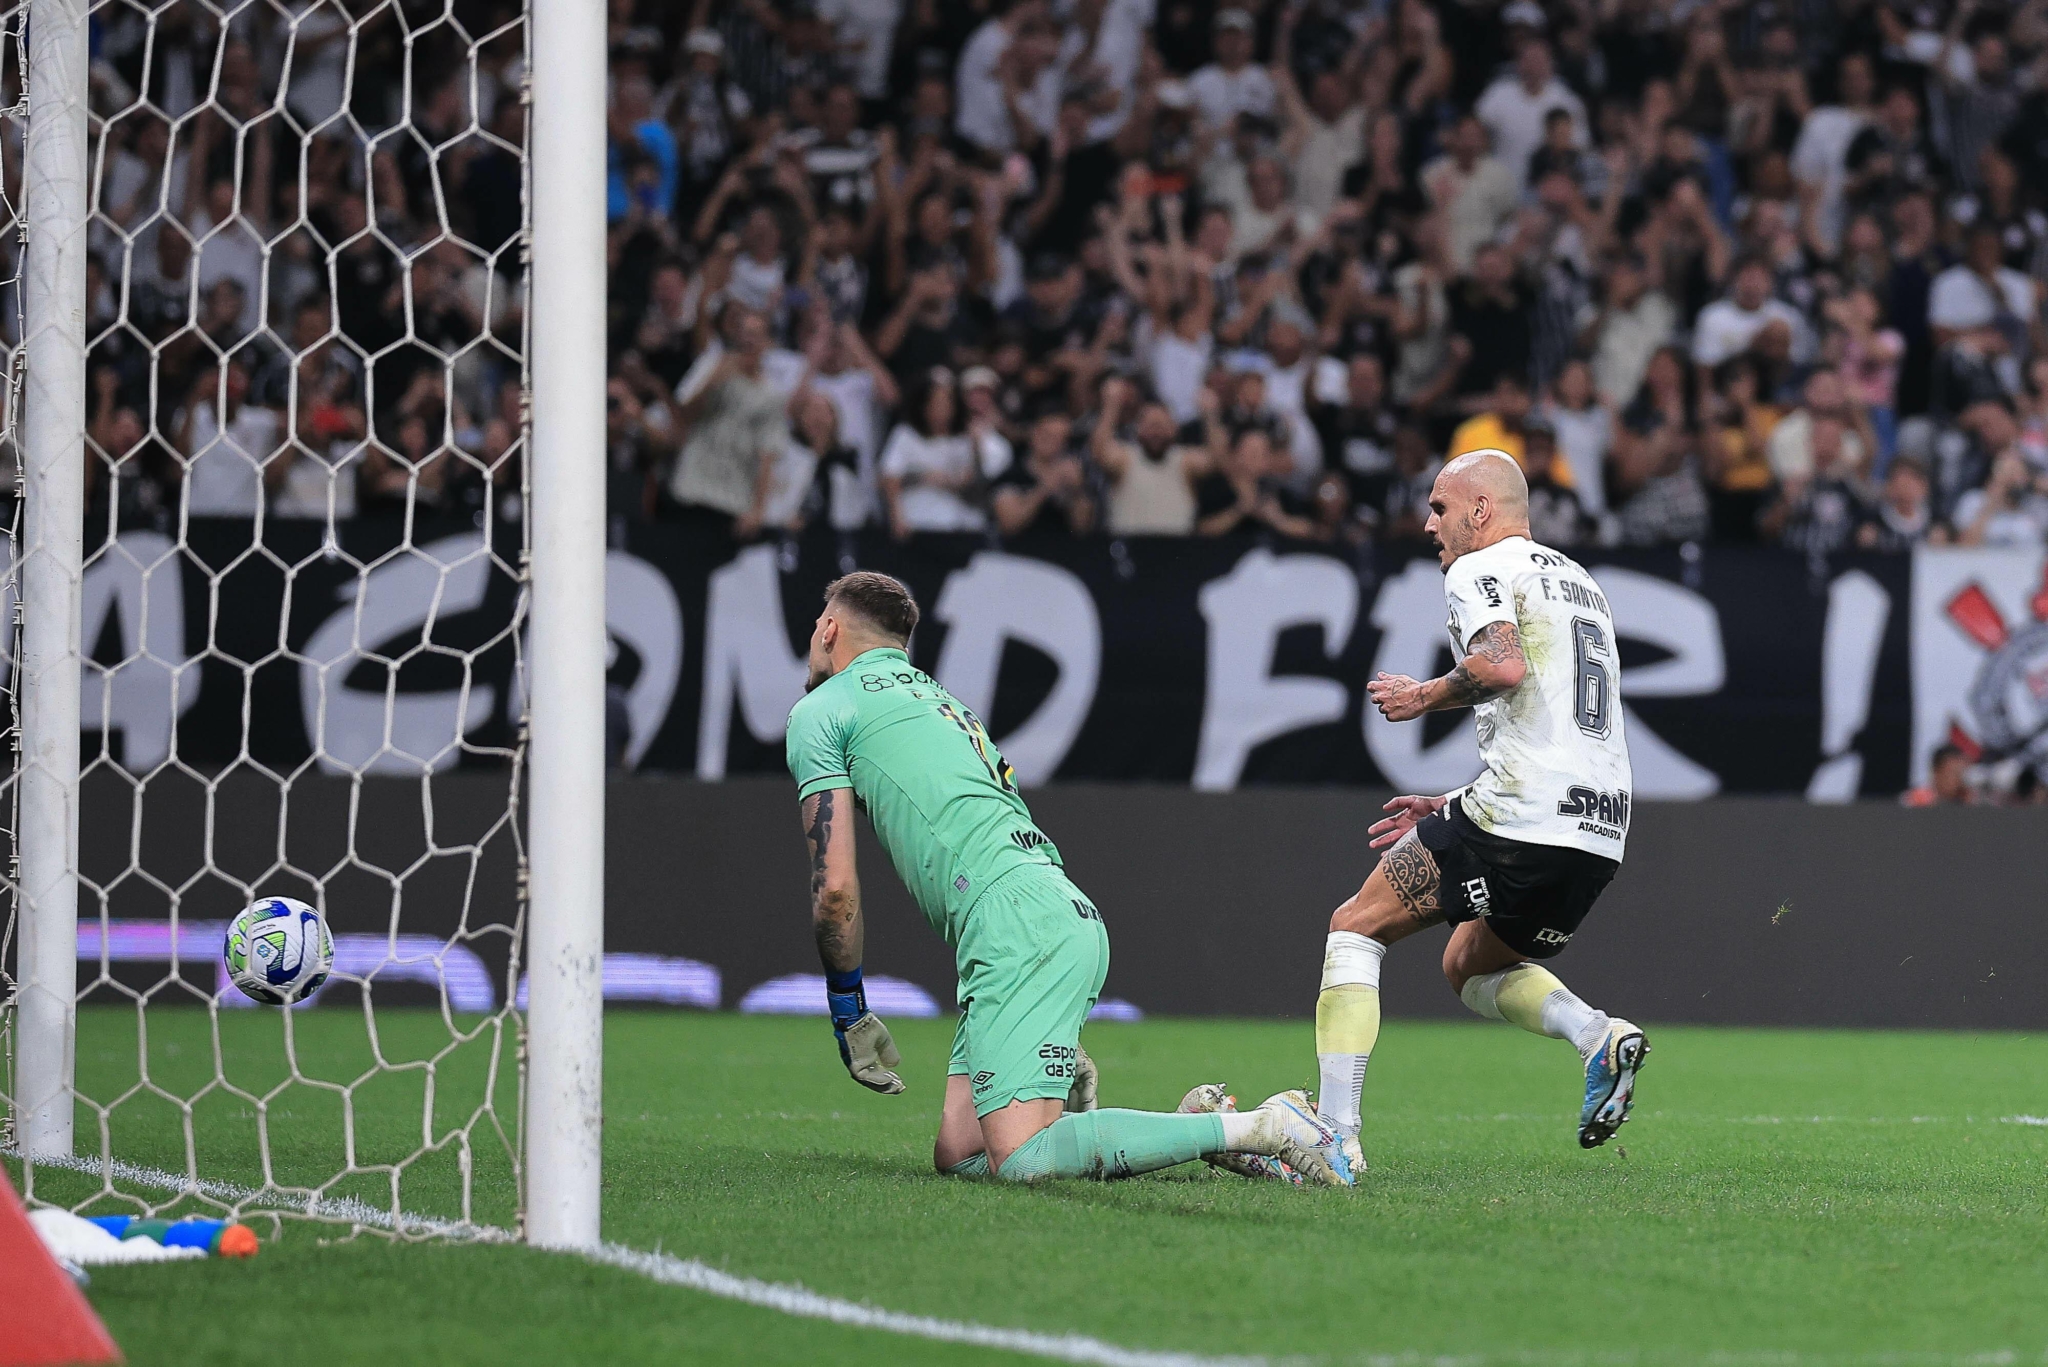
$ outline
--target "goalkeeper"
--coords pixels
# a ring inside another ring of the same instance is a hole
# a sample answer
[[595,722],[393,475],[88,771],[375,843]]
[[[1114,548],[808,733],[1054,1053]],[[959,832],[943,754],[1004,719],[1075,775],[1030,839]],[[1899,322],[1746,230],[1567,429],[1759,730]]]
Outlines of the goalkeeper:
[[1278,1156],[1311,1180],[1341,1184],[1326,1155],[1335,1133],[1281,1104],[1240,1113],[1191,1114],[1064,1108],[1094,1103],[1078,1033],[1106,978],[1109,945],[1101,913],[1066,877],[1055,845],[1036,827],[1008,767],[975,714],[909,660],[905,648],[920,613],[906,586],[883,574],[857,571],[830,585],[809,646],[807,695],[790,713],[786,746],[810,853],[812,914],[839,1051],[854,1080],[885,1095],[903,1092],[899,1056],[884,1024],[866,1009],[861,974],[863,929],[852,816],[861,806],[920,910],[957,953],[960,1014],[933,1161],[942,1172],[1025,1181],[1049,1177],[1115,1178],[1228,1152]]

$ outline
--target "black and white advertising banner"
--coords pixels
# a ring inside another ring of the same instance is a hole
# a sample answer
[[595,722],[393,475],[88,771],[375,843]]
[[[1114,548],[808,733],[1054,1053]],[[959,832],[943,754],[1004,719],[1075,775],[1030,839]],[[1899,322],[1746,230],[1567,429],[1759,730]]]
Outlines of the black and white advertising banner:
[[[606,612],[612,643],[613,727],[627,765],[707,777],[782,770],[783,719],[803,690],[805,644],[826,582],[856,565],[900,575],[926,611],[912,655],[983,715],[1023,779],[1153,780],[1219,791],[1251,783],[1349,783],[1439,793],[1472,778],[1477,763],[1469,713],[1390,725],[1364,702],[1363,683],[1379,670],[1427,677],[1451,666],[1440,571],[1433,558],[1226,539],[992,543],[982,538],[815,537],[738,549],[708,547],[667,526],[641,526],[609,553]],[[94,558],[84,582],[85,712],[95,753],[140,773],[177,759],[206,768],[247,760],[281,771],[311,761],[327,772],[404,773],[501,763],[520,709],[515,663],[524,633],[515,563],[475,525],[356,524],[325,545],[318,524],[217,522],[194,521],[183,544],[155,531],[128,532]],[[1923,776],[1931,749],[1948,738],[1989,753],[2048,753],[2048,599],[2041,552],[1939,551],[1816,561],[1773,549],[1687,549],[1584,552],[1615,613],[1637,797],[1692,800],[1723,792],[1799,793],[1823,802],[1894,793]]]

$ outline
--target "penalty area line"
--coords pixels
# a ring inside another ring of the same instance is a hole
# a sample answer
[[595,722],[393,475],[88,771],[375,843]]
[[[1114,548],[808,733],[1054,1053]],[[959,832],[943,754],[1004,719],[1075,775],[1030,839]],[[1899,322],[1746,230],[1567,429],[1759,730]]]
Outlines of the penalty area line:
[[[1091,1367],[1274,1367],[1269,1359],[1253,1356],[1208,1356],[1176,1351],[1129,1348],[1077,1333],[1055,1334],[909,1314],[830,1296],[797,1284],[771,1282],[726,1272],[698,1260],[606,1242],[595,1249],[548,1249],[654,1281],[799,1317],[936,1341],[1000,1350]],[[197,1195],[228,1207],[251,1207],[250,1213],[311,1216],[396,1234],[503,1243],[519,1242],[512,1231],[374,1207],[354,1198],[317,1197],[205,1179],[114,1159],[50,1155],[33,1160],[35,1165],[100,1176],[110,1185],[116,1180],[166,1193]],[[0,1154],[27,1161],[18,1148],[0,1150]]]

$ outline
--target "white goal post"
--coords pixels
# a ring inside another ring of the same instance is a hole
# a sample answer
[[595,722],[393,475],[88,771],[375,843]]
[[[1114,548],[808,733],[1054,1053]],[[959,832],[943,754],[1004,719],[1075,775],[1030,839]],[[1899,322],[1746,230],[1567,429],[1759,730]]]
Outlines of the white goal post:
[[532,799],[529,808],[532,991],[528,1018],[527,1229],[530,1241],[550,1246],[596,1246],[599,1230],[602,1022],[603,836],[606,631],[604,493],[605,367],[606,7],[597,0],[531,0],[533,21],[533,443]]
[[[598,0],[24,0],[1,7],[0,183],[1,448],[18,481],[0,581],[10,640],[0,670],[14,755],[0,782],[11,860],[0,880],[0,1140],[33,1199],[110,1209],[297,1215],[401,1233],[472,1233],[478,1164],[507,1166],[518,1227],[536,1245],[599,1244],[605,754],[606,7]],[[370,1063],[351,1075],[310,1063],[293,1010],[246,1011],[216,968],[221,907],[275,892],[356,917],[333,978],[359,991]],[[81,1066],[79,1002],[97,993],[133,1010],[134,1060]],[[431,1000],[420,1058],[388,1053],[376,995],[402,981]],[[457,180],[485,159],[509,174],[515,216],[494,239]],[[339,1118],[328,1169],[284,1129],[291,1099],[309,1097]],[[363,1117],[398,1082],[418,1115],[411,1140],[376,1153]],[[179,721],[201,701],[214,717],[240,715],[239,746],[190,754]],[[441,1162],[452,1193],[428,1225],[405,1226],[405,1183]],[[211,1061],[168,1063],[155,1011],[170,1007],[210,1046]],[[255,1080],[238,1054],[260,1013],[284,1075]],[[497,794],[473,828],[449,829],[449,784]],[[353,523],[359,489],[377,491],[391,518],[375,536]],[[254,1128],[231,1162],[215,1141],[224,1106]],[[159,828],[189,816],[199,839],[165,863]],[[265,731],[280,706],[305,753],[282,753]],[[81,818],[112,856],[81,855]],[[277,620],[239,621],[267,592]],[[366,297],[359,276],[381,270],[389,293]]]

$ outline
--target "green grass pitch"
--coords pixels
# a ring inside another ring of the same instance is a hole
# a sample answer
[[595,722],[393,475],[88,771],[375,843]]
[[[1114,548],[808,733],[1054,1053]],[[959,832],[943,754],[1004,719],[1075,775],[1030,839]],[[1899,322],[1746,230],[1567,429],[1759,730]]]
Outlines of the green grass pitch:
[[[2048,1113],[2048,1041],[2032,1036],[1658,1028],[1635,1119],[1605,1151],[1575,1146],[1577,1074],[1569,1049],[1500,1025],[1388,1023],[1367,1085],[1369,1177],[1359,1192],[1295,1191],[1185,1168],[1117,1184],[1055,1183],[1030,1190],[937,1178],[928,1167],[951,1022],[898,1022],[911,1091],[895,1099],[869,1095],[846,1079],[823,1021],[615,1012],[607,1023],[606,1238],[905,1312],[1097,1338],[1126,1347],[1333,1362],[1456,1358],[1460,1364],[1689,1363],[2037,1363],[2048,1359],[2048,1128],[2005,1119]],[[801,1320],[524,1248],[336,1241],[321,1226],[291,1221],[255,1262],[99,1269],[90,1294],[133,1364],[273,1364],[282,1344],[328,1363],[999,1362],[1003,1355]],[[1307,1022],[1160,1021],[1089,1028],[1106,1104],[1169,1109],[1193,1082],[1227,1080],[1245,1104],[1311,1077],[1313,1035]],[[324,1175],[339,1166],[341,1122],[333,1095],[295,1086],[272,1101],[279,1176]],[[422,1133],[422,1075],[408,1073],[363,1090],[354,1117],[365,1162],[409,1153]],[[192,1127],[204,1177],[252,1182],[258,1160],[247,1103],[219,1092],[195,1106]],[[89,1008],[80,1021],[80,1085],[104,1097],[136,1082],[134,1014]],[[211,1071],[206,1017],[170,1009],[150,1013],[152,1078],[169,1092],[194,1091]],[[311,1077],[352,1077],[369,1058],[361,1013],[327,1008],[294,1018],[300,1067]],[[181,1169],[184,1134],[176,1108],[141,1092],[113,1113],[120,1157]],[[224,1014],[221,1044],[231,1079],[265,1087],[283,1077],[279,1013]],[[446,1033],[430,1012],[378,1012],[386,1058],[418,1058]],[[407,1209],[454,1214],[453,1159],[430,1159],[406,1177]],[[468,1110],[482,1082],[468,1049],[439,1070],[437,1124]],[[509,1170],[480,1153],[478,1220],[510,1218]],[[77,1200],[79,1179],[42,1168],[39,1194]]]

